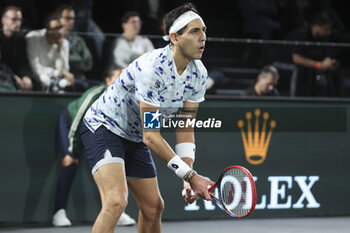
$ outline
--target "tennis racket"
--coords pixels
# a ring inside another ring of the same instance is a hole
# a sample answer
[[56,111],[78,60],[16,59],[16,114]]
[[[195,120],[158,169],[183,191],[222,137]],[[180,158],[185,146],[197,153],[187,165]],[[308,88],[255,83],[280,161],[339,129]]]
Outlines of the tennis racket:
[[[254,211],[256,204],[256,190],[255,183],[251,174],[248,169],[244,168],[245,167],[235,165],[227,167],[221,174],[219,178],[215,184],[208,189],[209,193],[212,198],[218,205],[222,209],[229,215],[234,218],[241,218],[245,217],[249,215]],[[192,190],[191,195],[196,195]]]

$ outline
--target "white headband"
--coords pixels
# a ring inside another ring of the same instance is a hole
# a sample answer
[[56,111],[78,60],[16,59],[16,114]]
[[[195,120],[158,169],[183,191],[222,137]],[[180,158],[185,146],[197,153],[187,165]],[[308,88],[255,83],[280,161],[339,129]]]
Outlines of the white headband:
[[165,41],[169,41],[170,39],[170,35],[171,33],[175,33],[177,32],[184,27],[190,22],[193,20],[198,19],[200,19],[204,26],[204,23],[202,19],[199,15],[192,11],[187,11],[178,17],[173,23],[169,30],[169,34],[162,37]]

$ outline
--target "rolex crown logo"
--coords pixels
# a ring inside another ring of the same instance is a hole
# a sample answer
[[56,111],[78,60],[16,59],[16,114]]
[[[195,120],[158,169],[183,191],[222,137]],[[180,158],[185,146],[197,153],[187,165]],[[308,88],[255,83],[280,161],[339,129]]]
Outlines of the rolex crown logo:
[[244,126],[244,120],[238,120],[238,126],[241,130],[242,139],[246,157],[246,159],[250,164],[257,165],[263,163],[266,157],[273,130],[276,126],[276,121],[272,120],[271,119],[270,124],[269,130],[267,133],[267,123],[269,118],[269,114],[265,111],[262,116],[263,120],[261,131],[259,125],[259,120],[261,113],[260,109],[256,109],[254,112],[255,118],[255,122],[254,131],[252,128],[252,117],[253,117],[251,112],[246,112],[247,128],[245,133]]

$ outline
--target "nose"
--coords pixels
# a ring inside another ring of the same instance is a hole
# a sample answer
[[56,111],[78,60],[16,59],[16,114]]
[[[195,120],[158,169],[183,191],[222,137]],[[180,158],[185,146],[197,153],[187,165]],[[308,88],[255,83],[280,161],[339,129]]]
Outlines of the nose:
[[205,31],[201,31],[200,41],[206,41],[206,32]]

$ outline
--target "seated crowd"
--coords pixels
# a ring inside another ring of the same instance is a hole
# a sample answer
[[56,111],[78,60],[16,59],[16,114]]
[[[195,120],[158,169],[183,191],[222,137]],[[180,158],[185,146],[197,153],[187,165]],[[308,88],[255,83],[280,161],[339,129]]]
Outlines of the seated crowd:
[[85,35],[79,35],[74,30],[75,16],[75,12],[73,7],[69,5],[61,5],[53,12],[46,16],[43,29],[27,31],[21,30],[23,18],[21,9],[15,6],[8,6],[3,11],[1,20],[2,26],[0,33],[0,91],[13,91],[17,90],[30,91],[41,91],[55,93],[78,92],[82,92],[86,90],[90,87],[102,83],[99,77],[104,69],[113,63],[121,68],[125,67],[137,57],[154,48],[153,44],[147,37],[139,35],[142,23],[138,12],[127,12],[123,17],[121,23],[123,30],[123,34],[109,45],[110,52],[107,59],[103,59],[103,63],[96,58],[88,45],[90,37]]
[[[8,6],[3,9],[1,17],[0,44],[0,91],[42,91],[52,93],[83,92],[89,88],[103,82],[102,73],[109,65],[113,64],[123,68],[139,56],[155,48],[166,45],[165,43],[156,43],[145,36],[140,35],[142,23],[140,14],[133,11],[126,12],[121,19],[122,34],[118,37],[109,39],[104,35],[93,34],[77,32],[76,13],[73,7],[69,5],[61,5],[45,17],[43,29],[34,30],[22,30],[23,17],[21,8],[14,6]],[[303,45],[291,46],[271,45],[267,44],[260,45],[258,51],[254,51],[253,57],[259,57],[259,62],[249,57],[249,49],[244,51],[242,56],[237,53],[237,59],[246,64],[255,63],[254,68],[262,71],[268,66],[272,69],[276,69],[277,75],[280,70],[272,65],[276,61],[294,65],[298,71],[298,77],[296,83],[296,96],[334,96],[341,97],[348,96],[346,85],[349,72],[344,67],[347,60],[348,49],[340,51],[324,46],[311,46]],[[248,5],[254,7],[253,1],[237,1],[242,17],[242,34],[248,36],[256,32],[262,40],[281,39],[289,41],[310,41],[314,43],[333,41],[347,41],[349,37],[344,35],[344,26],[329,15],[335,15],[333,10],[331,14],[323,9],[312,16],[308,15],[301,20],[301,15],[297,13],[292,25],[284,26],[294,18],[285,16],[272,23],[270,15],[283,12],[287,7],[283,1],[262,1],[262,5],[276,4],[271,12],[266,12],[265,20],[259,21],[248,17]],[[254,81],[245,87],[241,95],[261,95],[255,86],[257,82],[254,75]],[[210,93],[214,94],[220,82],[211,76]],[[283,85],[283,74],[279,82],[275,81],[273,89],[276,96],[278,86]],[[230,75],[227,75],[225,86],[230,87],[236,84],[231,79]],[[215,63],[207,65],[209,72],[218,68]],[[224,58],[216,54],[218,62]],[[264,33],[260,33],[259,29],[264,29]],[[215,56],[208,59],[216,60]],[[202,60],[206,63],[205,55]],[[256,11],[263,10],[257,7]],[[259,78],[264,81],[268,79]]]

